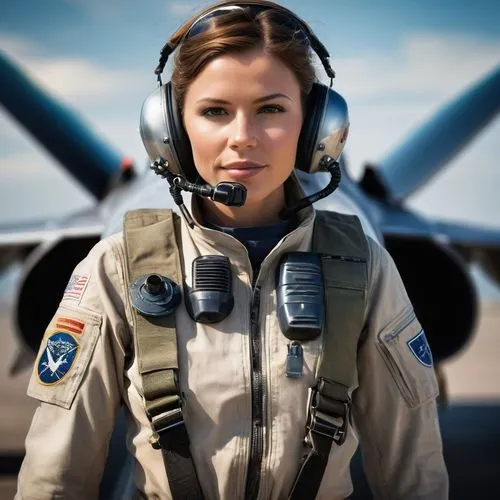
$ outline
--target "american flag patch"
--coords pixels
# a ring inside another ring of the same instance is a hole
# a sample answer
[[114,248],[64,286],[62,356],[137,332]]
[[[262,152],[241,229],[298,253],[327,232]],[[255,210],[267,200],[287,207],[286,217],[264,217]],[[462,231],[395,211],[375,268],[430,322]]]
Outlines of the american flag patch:
[[83,294],[88,283],[89,277],[88,275],[81,275],[73,274],[70,279],[68,283],[64,292],[62,300],[74,300],[79,302]]
[[85,326],[85,323],[71,318],[65,317],[56,317],[55,329],[60,330],[77,334],[81,334]]

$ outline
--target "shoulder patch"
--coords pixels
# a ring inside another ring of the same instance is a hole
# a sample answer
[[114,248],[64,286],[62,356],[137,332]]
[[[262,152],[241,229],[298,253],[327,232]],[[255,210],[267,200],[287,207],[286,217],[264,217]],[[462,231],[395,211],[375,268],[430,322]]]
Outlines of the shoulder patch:
[[408,347],[421,364],[427,367],[433,367],[433,362],[431,350],[426,338],[423,328],[419,333],[407,342]]
[[39,382],[44,385],[53,385],[59,383],[67,374],[71,369],[78,354],[80,345],[76,338],[70,333],[59,331],[48,337],[45,349],[39,359],[37,369],[37,373]]
[[73,274],[70,279],[67,285],[63,294],[62,301],[74,301],[79,304],[85,290],[87,286],[89,279],[89,275],[81,274]]
[[29,396],[41,401],[59,406],[66,409],[70,408],[81,387],[90,364],[93,362],[93,354],[101,332],[102,318],[101,314],[86,310],[80,310],[73,306],[73,302],[61,305],[46,329],[33,369],[27,392]]

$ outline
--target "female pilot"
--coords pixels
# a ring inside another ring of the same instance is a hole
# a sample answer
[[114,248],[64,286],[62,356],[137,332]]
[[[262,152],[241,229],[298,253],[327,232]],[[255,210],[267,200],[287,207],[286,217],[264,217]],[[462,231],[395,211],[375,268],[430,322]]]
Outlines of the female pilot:
[[[348,123],[342,98],[329,87],[318,84],[311,59],[316,52],[328,76],[333,77],[326,50],[304,22],[282,6],[266,1],[242,2],[218,2],[185,23],[163,48],[157,72],[159,78],[170,53],[176,52],[171,82],[162,84],[144,104],[140,131],[156,172],[166,177],[182,216],[146,211],[129,213],[124,231],[99,242],[75,270],[41,345],[27,393],[40,401],[26,440],[26,456],[19,475],[17,499],[89,499],[97,496],[115,418],[123,405],[127,418],[127,446],[134,459],[134,484],[140,498],[272,499],[291,498],[345,499],[353,493],[348,464],[360,443],[364,468],[375,499],[446,499],[449,491],[436,410],[437,386],[427,343],[391,257],[378,243],[363,235],[354,217],[321,215],[310,203],[332,191],[339,182],[337,161],[344,145]],[[310,174],[324,169],[333,175],[329,186],[315,197],[305,198],[294,173],[294,167]],[[193,191],[190,210],[183,204],[181,191]]]

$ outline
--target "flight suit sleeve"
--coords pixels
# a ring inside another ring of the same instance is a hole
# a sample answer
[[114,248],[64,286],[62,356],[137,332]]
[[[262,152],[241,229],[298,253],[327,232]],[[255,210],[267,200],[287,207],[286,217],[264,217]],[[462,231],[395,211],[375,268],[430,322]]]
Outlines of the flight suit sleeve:
[[369,240],[371,260],[367,304],[366,322],[358,354],[358,372],[359,386],[353,395],[353,420],[359,436],[365,472],[375,499],[428,500],[442,500],[448,498],[448,476],[444,460],[436,404],[438,388],[432,364],[432,356],[423,330],[415,314],[395,265],[387,251],[373,240]]
[[26,454],[18,478],[18,488],[15,500],[27,499],[32,500],[58,499],[71,500],[96,498],[106,459],[109,440],[122,399],[124,362],[129,335],[125,320],[123,260],[119,251],[118,236],[113,236],[98,243],[76,268],[66,288],[61,302],[44,335],[29,384],[28,395],[39,400],[40,404],[35,413],[26,440]]

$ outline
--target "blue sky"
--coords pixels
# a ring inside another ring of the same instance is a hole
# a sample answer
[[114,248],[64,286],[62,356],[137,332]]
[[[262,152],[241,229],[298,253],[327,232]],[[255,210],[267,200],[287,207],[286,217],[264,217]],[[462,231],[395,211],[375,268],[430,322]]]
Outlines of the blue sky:
[[[465,87],[500,64],[500,3],[488,0],[469,2],[458,0],[382,1],[291,0],[281,2],[305,19],[329,49],[337,76],[335,86],[346,98],[350,107],[351,131],[345,152],[354,172],[359,173],[364,162],[380,159],[412,129]],[[0,47],[27,70],[33,78],[79,113],[86,122],[120,151],[132,157],[140,167],[147,163],[137,128],[141,102],[155,86],[154,69],[161,46],[178,25],[207,3],[198,1],[66,0],[18,0],[3,3],[0,19]],[[0,109],[0,222],[61,215],[92,204],[92,200]],[[498,117],[479,138],[442,173],[409,200],[411,206],[427,214],[491,225],[500,225],[500,199],[496,190],[500,182],[500,125]]]

